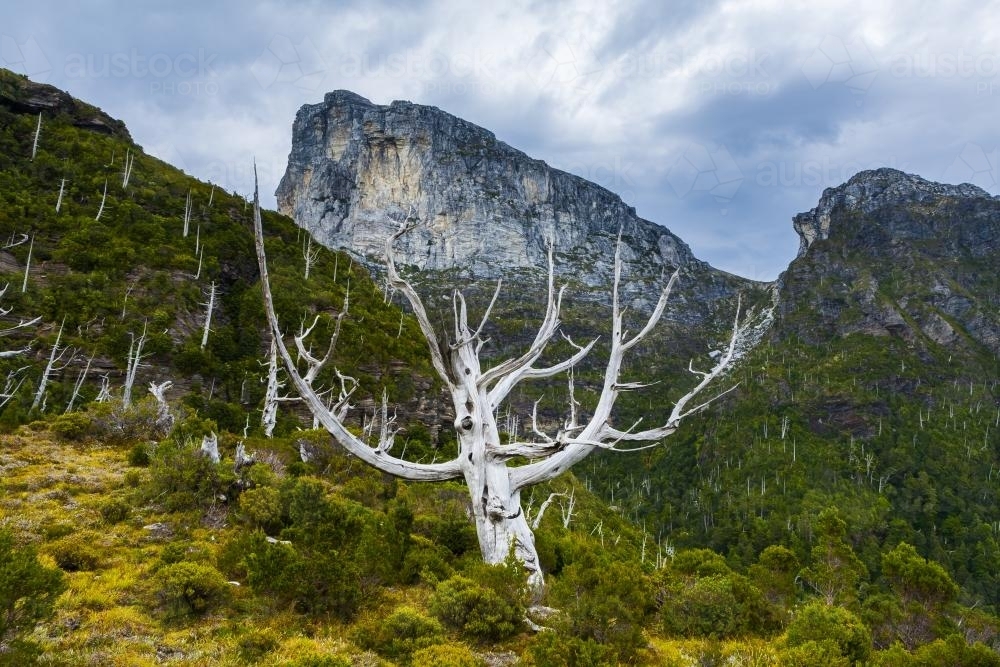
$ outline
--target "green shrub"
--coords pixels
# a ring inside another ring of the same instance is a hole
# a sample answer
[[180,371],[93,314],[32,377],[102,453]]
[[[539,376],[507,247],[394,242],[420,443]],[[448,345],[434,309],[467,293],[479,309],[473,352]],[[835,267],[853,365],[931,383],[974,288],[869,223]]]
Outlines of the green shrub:
[[82,440],[86,437],[91,434],[93,427],[90,417],[80,412],[73,412],[60,415],[51,421],[51,429],[58,437],[68,440],[77,441]]
[[208,565],[183,561],[168,565],[157,572],[155,577],[156,593],[159,602],[169,613],[178,615],[199,614],[226,600],[229,595],[229,585],[219,571]]
[[127,461],[131,466],[140,467],[147,467],[150,463],[149,445],[145,442],[136,442],[128,452]]
[[433,586],[452,575],[453,569],[448,562],[451,552],[428,539],[419,535],[412,537],[412,543],[403,561],[400,578],[403,583],[411,583],[420,580]]
[[789,667],[851,667],[852,661],[844,656],[838,643],[833,639],[817,640],[812,639],[782,650],[779,655],[780,664]]
[[773,633],[779,626],[777,610],[768,603],[761,592],[744,577],[735,573],[698,577],[675,577],[669,580],[662,593],[664,601],[660,611],[664,632],[670,635],[689,637],[704,637],[717,639]]
[[[582,640],[591,640],[610,649],[615,661],[628,662],[633,660],[638,650],[646,645],[643,628],[647,616],[653,609],[652,588],[647,578],[633,565],[607,560],[602,555],[582,554],[578,561],[564,567],[561,575],[552,585],[553,604],[564,612],[564,616],[559,622],[559,626],[565,633]],[[585,650],[580,643],[576,649]]]
[[279,489],[268,486],[264,486],[247,490],[240,494],[238,503],[241,515],[251,526],[262,529],[268,532],[273,532],[281,528],[283,511]]
[[787,628],[787,646],[792,647],[803,646],[810,642],[832,641],[842,656],[852,663],[862,662],[868,658],[872,648],[872,639],[870,631],[857,616],[844,608],[826,605],[817,600],[802,607],[794,616]]
[[374,619],[360,625],[355,633],[355,640],[362,648],[373,650],[390,659],[408,661],[415,651],[443,641],[443,627],[435,620],[410,607],[404,606],[396,609],[386,619]]
[[158,406],[153,396],[146,396],[127,407],[118,399],[102,403],[92,403],[88,407],[93,435],[100,440],[113,445],[121,445],[160,438],[166,435],[157,424]]
[[461,575],[456,575],[439,584],[430,600],[430,611],[445,624],[472,639],[485,640],[500,640],[511,636],[517,632],[520,628],[525,610],[512,604],[495,591]]
[[414,652],[412,658],[412,664],[422,667],[478,667],[483,664],[468,647],[462,644],[447,643],[449,644],[439,644],[422,648]]
[[574,667],[587,665],[600,666],[617,664],[616,653],[613,647],[603,645],[591,638],[584,639],[552,631],[536,634],[528,648],[528,654],[536,667]]
[[169,511],[183,511],[209,504],[214,501],[222,491],[227,490],[232,477],[231,468],[215,463],[200,452],[199,445],[192,440],[181,442],[170,439],[159,442],[153,453],[150,469],[149,495],[154,498],[163,497],[164,506]]
[[65,588],[64,576],[58,569],[47,567],[39,563],[35,552],[31,547],[18,547],[9,529],[0,528],[0,647],[4,647],[0,662],[13,665],[34,663],[34,657],[39,651],[33,643],[26,639],[37,623],[52,616],[55,601]]
[[112,524],[119,523],[125,520],[128,516],[131,510],[130,504],[122,498],[113,498],[100,505],[100,511],[101,515],[105,522]]
[[100,555],[94,545],[95,534],[89,533],[74,533],[49,544],[45,548],[46,552],[52,556],[58,566],[66,572],[87,571],[95,569],[99,565]]

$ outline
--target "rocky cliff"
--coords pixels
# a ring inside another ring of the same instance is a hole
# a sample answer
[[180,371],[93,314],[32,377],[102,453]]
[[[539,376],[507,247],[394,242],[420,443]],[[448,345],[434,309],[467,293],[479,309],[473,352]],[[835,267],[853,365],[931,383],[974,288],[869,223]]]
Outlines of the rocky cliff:
[[562,260],[573,263],[574,275],[588,285],[606,285],[614,240],[620,228],[626,238],[626,259],[643,258],[662,269],[684,265],[701,272],[711,269],[694,258],[688,246],[666,229],[641,218],[615,194],[581,178],[553,168],[501,142],[491,132],[438,109],[399,101],[383,107],[345,90],[328,93],[321,104],[303,106],[295,120],[289,165],[276,193],[280,209],[330,247],[343,247],[381,261],[385,238],[396,229],[396,219],[411,210],[425,224],[399,243],[402,261],[428,270],[462,269],[478,277],[496,277],[514,270],[545,266],[545,239],[553,238]]
[[996,267],[1000,264],[1000,199],[971,184],[945,185],[891,169],[859,172],[845,184],[825,190],[816,208],[796,216],[793,225],[800,238],[800,253],[782,279],[782,311],[786,316],[810,314],[789,330],[813,340],[834,335],[841,336],[861,331],[878,335],[902,336],[918,346],[930,343],[964,349],[1000,352],[999,284]]

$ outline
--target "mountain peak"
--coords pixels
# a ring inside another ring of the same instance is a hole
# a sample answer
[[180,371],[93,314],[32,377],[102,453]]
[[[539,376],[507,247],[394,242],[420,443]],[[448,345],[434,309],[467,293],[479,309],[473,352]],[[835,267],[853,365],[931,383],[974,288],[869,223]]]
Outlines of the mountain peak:
[[942,198],[993,198],[990,194],[981,188],[971,184],[952,185],[933,182],[916,175],[890,168],[881,168],[858,172],[842,185],[824,190],[817,206],[810,211],[798,214],[793,219],[793,226],[800,238],[799,257],[816,241],[829,238],[830,233],[831,213],[835,208],[868,214],[887,207],[929,202]]
[[545,268],[548,242],[554,240],[559,251],[580,260],[579,278],[589,285],[604,284],[619,229],[631,242],[629,254],[649,260],[657,277],[665,267],[700,265],[684,242],[663,227],[643,219],[617,195],[589,181],[551,167],[498,140],[492,132],[437,108],[405,101],[378,105],[350,91],[338,90],[327,94],[321,104],[303,106],[296,116],[288,168],[277,190],[278,209],[312,232],[325,246],[348,248],[360,256],[381,259],[385,240],[396,229],[396,219],[410,211],[425,223],[398,244],[401,261],[429,270],[459,269],[478,276],[495,277],[513,270]]

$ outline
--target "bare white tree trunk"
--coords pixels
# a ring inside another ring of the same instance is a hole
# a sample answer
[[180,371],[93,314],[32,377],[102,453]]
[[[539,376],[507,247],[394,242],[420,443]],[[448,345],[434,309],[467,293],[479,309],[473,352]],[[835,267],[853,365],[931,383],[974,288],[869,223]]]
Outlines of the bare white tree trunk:
[[174,425],[175,418],[166,399],[166,393],[172,386],[172,382],[168,380],[158,384],[152,381],[149,386],[149,391],[156,399],[158,408],[156,422],[157,430],[164,435],[168,434]]
[[130,180],[134,163],[134,154],[131,153],[130,149],[127,149],[123,171],[123,177],[122,188],[126,189]]
[[266,437],[271,438],[276,424],[278,406],[281,384],[278,378],[277,347],[272,339],[268,363],[267,382],[261,420],[262,425]]
[[25,267],[22,285],[22,293],[26,293],[27,289],[30,270],[33,248],[34,234],[32,234],[27,257]]
[[92,355],[88,360],[85,367],[79,375],[74,385],[74,388],[69,401],[65,410],[65,413],[72,412],[73,408],[81,390],[91,366],[94,356]]
[[103,191],[101,203],[98,211],[95,217],[95,221],[99,221],[100,218],[103,212],[106,200],[107,190],[107,180],[106,178]]
[[50,356],[41,376],[34,398],[31,408],[33,410],[43,405],[48,383],[52,374],[56,370],[56,364],[62,360],[69,348],[60,349],[61,333],[62,335],[65,319],[64,319],[60,326],[57,334],[57,338],[50,353]]
[[130,333],[131,339],[130,347],[127,359],[127,366],[125,383],[123,387],[123,394],[122,401],[125,408],[131,405],[132,392],[138,369],[143,358],[142,349],[145,341],[147,324],[144,321],[144,326],[141,334],[137,340],[134,335]]
[[42,116],[41,111],[38,115],[37,125],[32,148],[31,161],[33,161],[36,157],[42,123]]
[[307,232],[306,237],[306,241],[303,246],[304,270],[304,280],[308,280],[310,275],[311,269],[314,264],[317,260],[319,256],[319,248],[313,248],[312,239],[312,235]]
[[63,198],[66,178],[61,179],[60,189],[58,194],[57,201],[55,208],[55,212],[58,214],[60,211]]
[[201,342],[201,349],[203,349],[207,346],[210,330],[216,295],[216,288],[214,280],[210,286],[209,296],[206,305],[206,313],[205,320]]
[[562,522],[564,529],[568,529],[572,519],[575,506],[575,489],[572,489],[565,503],[561,503],[561,512]]
[[[656,443],[674,432],[683,418],[706,407],[711,400],[689,409],[687,404],[727,368],[736,355],[736,345],[746,331],[739,326],[739,308],[728,350],[710,372],[690,370],[702,379],[693,389],[677,401],[665,425],[638,431],[638,423],[623,431],[612,426],[612,410],[619,393],[643,386],[619,380],[624,354],[644,339],[660,319],[680,270],[673,273],[645,325],[632,337],[625,332],[618,294],[622,268],[619,243],[615,253],[610,351],[602,391],[593,415],[585,424],[577,423],[578,409],[571,397],[568,421],[556,435],[546,435],[534,423],[535,441],[501,444],[496,418],[499,406],[522,381],[552,377],[569,371],[590,352],[597,340],[578,347],[571,357],[550,367],[534,367],[561,324],[559,317],[563,289],[555,290],[553,248],[549,245],[548,301],[544,318],[533,343],[524,354],[483,371],[478,356],[485,341],[481,335],[501,287],[500,283],[477,329],[469,328],[466,304],[460,292],[453,293],[454,329],[446,339],[438,336],[416,291],[397,271],[393,257],[393,244],[414,226],[408,219],[386,243],[386,262],[389,285],[407,298],[427,343],[432,365],[452,397],[460,451],[455,459],[444,463],[418,464],[393,456],[389,450],[392,441],[389,429],[383,428],[371,445],[348,430],[299,370],[282,338],[269,283],[258,194],[255,187],[254,229],[266,315],[280,356],[293,386],[325,429],[349,452],[385,473],[413,481],[436,481],[463,478],[468,488],[482,556],[487,563],[502,563],[512,551],[524,565],[531,586],[540,587],[543,579],[532,531],[521,508],[520,493],[523,488],[555,478],[596,449],[623,451],[618,445],[629,440]],[[516,467],[508,467],[509,460],[524,458],[530,462]]]
[[183,237],[187,238],[188,234],[192,208],[192,194],[190,188],[186,198],[183,222]]
[[203,436],[203,437],[200,447],[200,452],[214,463],[220,463],[220,455],[218,447],[218,438],[215,432],[211,432],[210,435]]
[[101,377],[101,387],[95,400],[96,402],[101,403],[106,402],[111,400],[110,377],[107,373]]
[[209,209],[210,208],[211,208],[213,201],[214,198],[215,184],[212,184],[212,187],[211,187],[209,200],[207,205]]

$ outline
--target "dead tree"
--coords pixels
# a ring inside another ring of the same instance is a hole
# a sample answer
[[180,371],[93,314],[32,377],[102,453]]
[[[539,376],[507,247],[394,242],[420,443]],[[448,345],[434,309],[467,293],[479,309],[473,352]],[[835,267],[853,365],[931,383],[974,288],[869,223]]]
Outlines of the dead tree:
[[123,171],[122,189],[127,189],[132,173],[135,156],[131,152],[129,148],[126,154]]
[[206,314],[200,348],[204,350],[207,345],[209,336],[211,329],[211,321],[215,305],[216,293],[217,295],[215,282],[213,281],[210,286],[208,297],[208,301],[204,304],[206,307]]
[[[597,339],[577,349],[568,359],[548,367],[535,367],[543,352],[558,332],[563,289],[555,289],[553,246],[548,247],[547,304],[543,321],[531,346],[524,354],[483,370],[478,355],[484,343],[483,330],[499,292],[500,284],[478,327],[470,328],[465,300],[459,291],[453,293],[454,326],[451,341],[437,336],[420,296],[398,272],[393,258],[393,244],[414,226],[405,219],[386,243],[386,264],[390,284],[407,298],[428,345],[432,365],[452,397],[459,448],[457,458],[441,463],[416,463],[392,455],[386,429],[372,446],[351,432],[298,371],[297,364],[282,337],[269,282],[258,193],[255,188],[254,207],[255,238],[266,316],[289,378],[313,414],[340,445],[366,463],[386,473],[409,481],[442,481],[463,478],[469,490],[481,554],[487,563],[502,563],[511,551],[524,564],[531,586],[540,587],[543,579],[531,529],[521,507],[521,490],[559,476],[595,450],[635,451],[619,447],[626,442],[656,443],[675,432],[683,419],[707,406],[714,398],[689,408],[693,400],[730,365],[748,325],[740,326],[738,309],[728,347],[709,372],[693,371],[701,380],[677,401],[664,425],[638,431],[638,423],[623,431],[612,425],[613,408],[620,393],[643,386],[619,379],[625,354],[648,336],[663,314],[679,271],[669,279],[645,325],[633,336],[626,331],[619,296],[622,268],[619,243],[615,250],[610,347],[601,394],[590,418],[581,424],[576,406],[571,403],[570,415],[563,428],[553,435],[545,434],[535,424],[536,440],[501,444],[496,418],[498,407],[518,384],[527,380],[547,378],[569,371],[589,354]],[[508,466],[513,459],[527,460],[522,465]]]
[[61,179],[60,187],[55,208],[55,212],[58,214],[61,208],[66,180],[65,178]]
[[36,157],[42,123],[42,115],[40,112],[38,115],[37,125],[32,148],[31,161],[33,161]]
[[21,292],[26,293],[28,285],[33,248],[34,235],[32,235],[28,250],[23,279]]
[[105,181],[102,195],[102,199],[100,204],[99,209],[95,217],[95,221],[99,221],[101,216],[103,213],[105,205],[107,192],[107,178]]
[[[24,373],[28,367],[24,367],[8,372],[2,383],[3,385],[0,389],[0,408],[7,404],[16,394],[24,380]],[[8,336],[22,330],[30,329],[41,321],[41,316],[30,319],[20,318],[16,324],[0,329],[0,337]],[[0,359],[10,359],[24,354],[30,351],[31,347],[30,343],[22,347],[5,350],[0,350]],[[13,312],[11,308],[0,307],[0,318],[6,318]],[[8,288],[9,284],[0,289],[0,301]]]
[[[340,334],[342,322],[349,309],[349,287],[344,299],[343,305],[334,322],[334,329],[325,353],[320,357],[314,356],[312,348],[305,343],[320,320],[320,315],[316,316],[309,327],[305,327],[304,320],[300,325],[299,334],[294,337],[299,362],[305,362],[306,371],[302,378],[312,388],[318,376],[332,358]],[[281,396],[281,390],[285,384],[278,379],[277,344],[272,340],[269,354],[264,406],[262,412],[262,424],[266,437],[272,437],[276,422],[279,403],[301,400],[299,396]],[[318,390],[316,394],[330,396],[326,407],[343,420],[349,407],[349,400],[359,384],[355,378],[343,374],[337,369],[333,369],[340,383],[339,394],[335,404],[332,399],[332,389]],[[313,428],[319,428],[319,424],[314,416]]]
[[84,369],[79,374],[75,383],[70,399],[64,412],[67,413],[72,412],[76,401],[79,398],[80,392],[91,367],[95,355],[91,355],[88,359]]
[[304,280],[308,281],[312,267],[319,258],[319,248],[313,248],[312,235],[307,233],[302,252],[304,261]]
[[187,238],[188,235],[192,209],[192,194],[190,188],[186,198],[184,217],[183,220],[183,237]]
[[33,410],[40,407],[44,412],[44,401],[48,383],[52,373],[58,370],[62,370],[69,362],[57,368],[57,365],[71,348],[60,348],[60,343],[64,325],[65,318],[60,326],[57,334],[57,338],[50,353],[50,356],[41,376],[33,401],[31,408]]
[[131,403],[132,391],[136,377],[137,372],[143,358],[142,349],[145,344],[147,324],[144,322],[142,333],[137,339],[130,331],[131,341],[127,361],[127,365],[125,381],[123,388],[122,401],[124,407],[129,407]]

